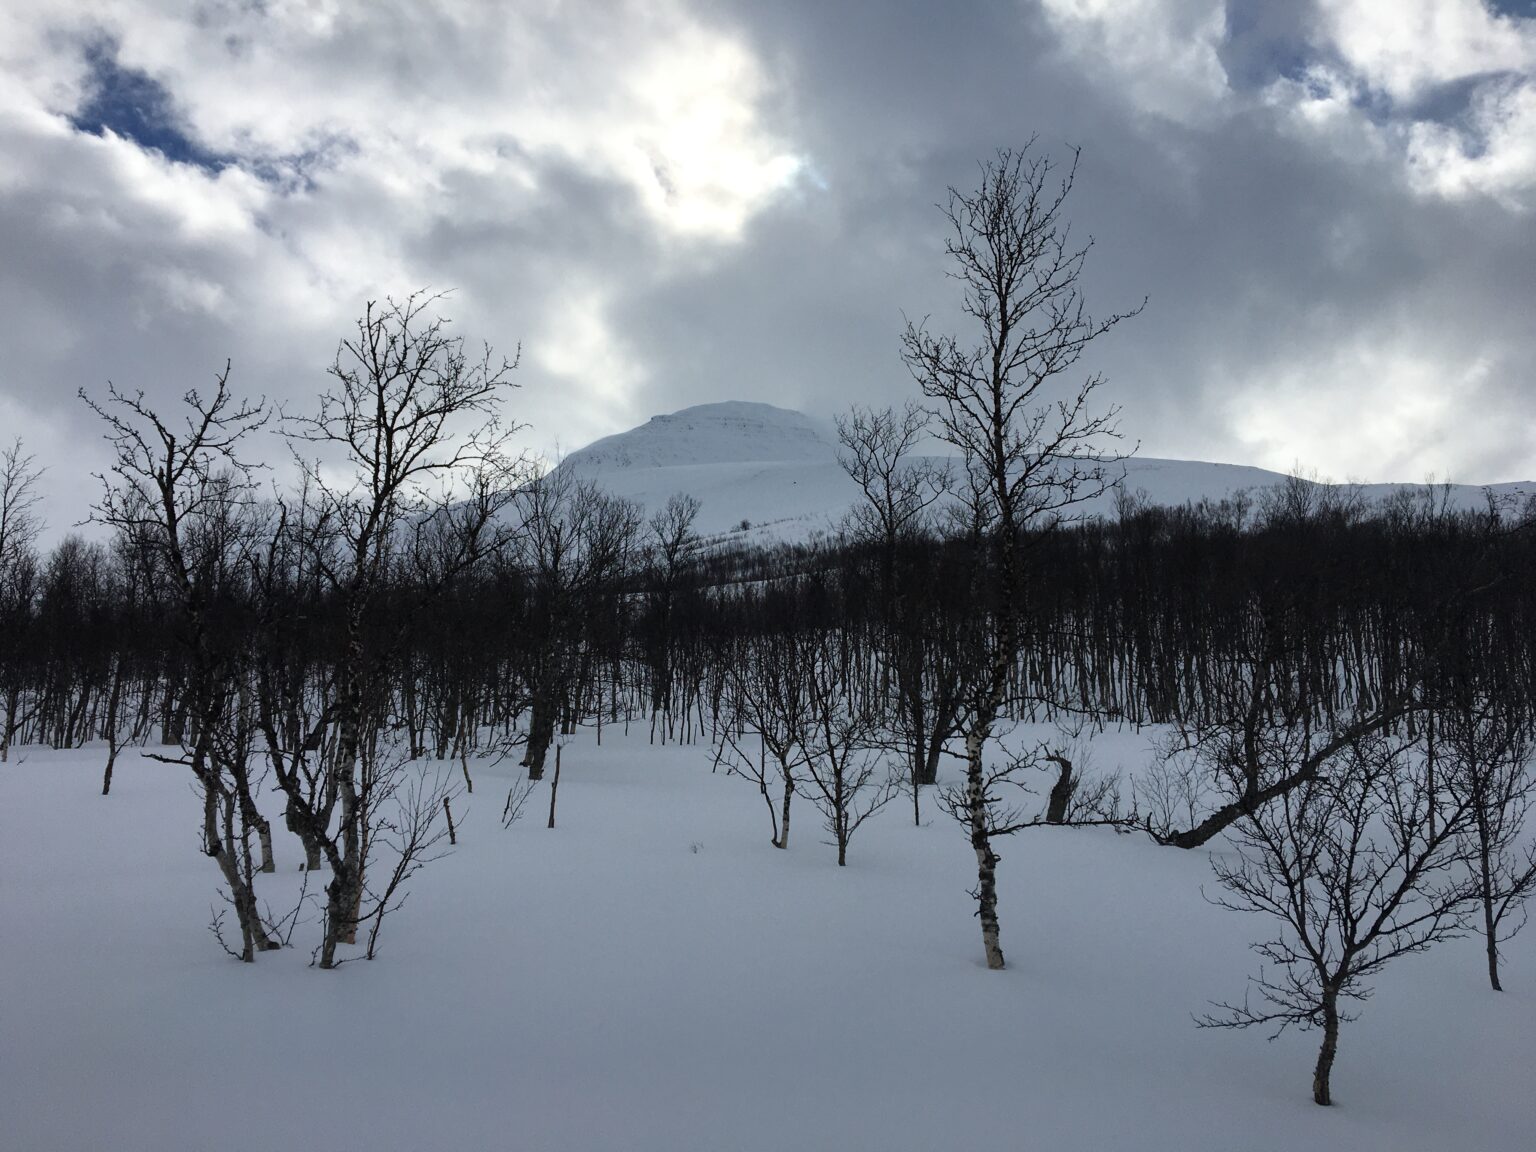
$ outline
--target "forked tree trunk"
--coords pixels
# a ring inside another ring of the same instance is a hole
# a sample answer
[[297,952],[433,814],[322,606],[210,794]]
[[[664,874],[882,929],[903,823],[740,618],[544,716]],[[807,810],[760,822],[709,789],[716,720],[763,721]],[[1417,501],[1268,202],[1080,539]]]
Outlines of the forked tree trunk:
[[260,872],[267,874],[276,873],[270,822],[260,812],[251,793],[247,769],[240,768],[235,782],[238,793],[242,822],[244,826],[257,832],[260,847],[261,859]]
[[204,792],[204,830],[205,852],[215,860],[228,887],[242,937],[240,960],[252,963],[256,951],[274,950],[281,946],[268,936],[261,920],[254,892],[246,874],[242,871],[236,848],[234,821],[239,802],[233,796],[221,795],[212,781],[205,778],[203,782]]
[[320,869],[323,865],[323,853],[321,840],[313,831],[296,806],[292,797],[289,796],[284,815],[286,827],[300,839],[305,852],[305,870],[310,872]]

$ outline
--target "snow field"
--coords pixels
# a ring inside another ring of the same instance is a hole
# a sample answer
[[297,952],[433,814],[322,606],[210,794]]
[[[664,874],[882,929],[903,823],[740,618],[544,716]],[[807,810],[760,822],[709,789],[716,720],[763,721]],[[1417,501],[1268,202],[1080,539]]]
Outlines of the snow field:
[[[1211,1000],[1240,997],[1253,960],[1245,945],[1270,925],[1207,905],[1199,889],[1213,886],[1206,858],[1102,830],[1035,829],[1000,843],[1001,920],[1008,971],[986,971],[973,912],[974,859],[962,833],[926,799],[924,828],[899,799],[860,831],[841,870],[811,804],[797,799],[789,851],[770,847],[767,813],[752,784],[712,772],[706,746],[651,747],[639,727],[578,736],[564,750],[557,830],[546,830],[547,783],[509,832],[497,822],[514,766],[472,765],[477,790],[457,816],[461,847],[417,876],[407,906],[385,924],[380,958],[327,973],[307,968],[319,909],[295,932],[295,947],[243,966],[223,955],[206,929],[218,874],[197,848],[198,805],[186,771],[124,754],[109,798],[98,796],[103,750],[28,750],[0,771],[0,1140],[6,1151],[105,1149],[863,1149],[1515,1150],[1532,1146],[1536,1114],[1536,929],[1507,949],[1507,993],[1489,992],[1474,937],[1393,964],[1342,1039],[1331,1110],[1309,1102],[1316,1034],[1196,1031],[1190,1018]],[[275,910],[293,903],[302,855],[268,793],[280,868],[257,889]],[[1143,757],[1148,735],[1110,734],[1097,748],[1100,765]]]

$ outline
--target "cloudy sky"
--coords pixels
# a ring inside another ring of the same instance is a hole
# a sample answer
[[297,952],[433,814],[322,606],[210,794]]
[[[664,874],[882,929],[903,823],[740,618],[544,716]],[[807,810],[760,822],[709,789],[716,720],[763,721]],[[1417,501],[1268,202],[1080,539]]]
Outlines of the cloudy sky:
[[1068,215],[1096,244],[1086,275],[1089,305],[1102,313],[1150,302],[1094,352],[1143,454],[1314,468],[1337,479],[1536,479],[1536,3],[1531,0],[1003,0],[945,4],[870,0],[351,2],[347,0],[6,0],[0,7],[0,438],[19,434],[49,467],[47,519],[56,527],[84,517],[104,450],[75,390],[115,383],[167,401],[232,359],[236,387],[302,408],[323,384],[336,343],[368,298],[425,287],[454,290],[446,309],[462,335],[523,354],[517,410],[537,451],[565,450],[691,403],[754,398],[829,416],[852,403],[897,403],[914,392],[897,353],[904,313],[951,327],[956,299],[944,265],[938,200],[1000,145],[1084,149]]

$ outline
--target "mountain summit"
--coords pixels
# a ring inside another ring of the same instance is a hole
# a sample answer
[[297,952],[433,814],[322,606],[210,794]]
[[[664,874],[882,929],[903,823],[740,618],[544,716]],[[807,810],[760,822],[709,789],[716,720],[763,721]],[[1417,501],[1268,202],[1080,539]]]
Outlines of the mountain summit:
[[777,463],[801,462],[836,463],[835,440],[831,428],[800,412],[757,402],[730,401],[693,406],[670,414],[657,415],[636,428],[598,440],[567,458],[566,463],[584,470],[650,468],[708,464]]

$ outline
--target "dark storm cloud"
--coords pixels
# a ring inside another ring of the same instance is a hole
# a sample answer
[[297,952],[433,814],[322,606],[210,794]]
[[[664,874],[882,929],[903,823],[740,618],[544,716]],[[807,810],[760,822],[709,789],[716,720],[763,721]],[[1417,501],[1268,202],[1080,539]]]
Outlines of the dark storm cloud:
[[1532,402],[1536,163],[1522,153],[1534,31],[1505,21],[1447,46],[1385,44],[1401,8],[1359,2],[1378,23],[1341,30],[1338,0],[922,3],[624,4],[602,12],[451,5],[319,12],[205,3],[189,25],[177,7],[117,0],[86,24],[21,0],[33,47],[0,54],[0,345],[0,414],[45,453],[69,453],[51,476],[64,523],[83,515],[96,436],[72,394],[110,379],[169,400],[232,358],[239,385],[297,408],[312,402],[337,339],[368,296],[453,287],[444,306],[459,333],[523,355],[517,417],[534,423],[530,446],[563,449],[688,404],[731,398],[765,400],[830,415],[853,403],[898,403],[915,393],[897,352],[905,317],[963,332],[936,203],[975,179],[978,160],[1031,139],[1059,160],[1084,149],[1070,210],[1077,236],[1095,238],[1084,287],[1099,314],[1149,305],[1093,351],[1128,435],[1148,452],[1415,480],[1431,469],[1478,481],[1536,475],[1536,442],[1509,413]]
[[1261,88],[1280,78],[1295,78],[1317,59],[1320,49],[1312,34],[1316,21],[1316,0],[1225,0],[1226,30],[1219,48],[1219,56],[1231,86],[1240,90]]
[[[1315,445],[1304,428],[1274,427],[1263,443],[1234,436],[1233,411],[1249,399],[1263,411],[1266,375],[1315,370],[1319,390],[1358,385],[1328,355],[1366,339],[1411,356],[1432,350],[1461,365],[1493,358],[1483,382],[1443,382],[1461,403],[1513,403],[1530,394],[1533,341],[1527,321],[1536,248],[1528,217],[1481,198],[1451,203],[1410,193],[1391,158],[1343,160],[1318,141],[1296,134],[1281,110],[1256,102],[1208,124],[1148,120],[1126,105],[1112,75],[1062,52],[1039,14],[1004,5],[978,6],[963,23],[923,5],[881,8],[780,4],[767,11],[744,5],[737,17],[765,50],[794,60],[796,127],[830,193],[783,202],[756,220],[743,250],[711,271],[632,301],[624,322],[657,369],[649,409],[737,394],[788,401],[827,414],[848,401],[889,402],[913,391],[896,354],[903,314],[954,323],[955,288],[943,278],[942,219],[933,206],[947,187],[974,180],[976,159],[1031,138],[1063,158],[1068,141],[1085,148],[1072,210],[1078,229],[1096,237],[1086,276],[1091,305],[1102,313],[1150,304],[1095,351],[1128,432],[1150,452],[1239,459],[1257,450],[1271,466],[1300,460],[1343,472],[1388,468],[1411,480],[1434,468],[1481,480],[1536,472],[1523,433],[1469,455],[1450,429],[1431,425],[1362,449],[1354,467],[1337,444]],[[1232,3],[1218,53],[1254,88],[1296,71],[1322,54],[1311,42],[1312,3]]]

